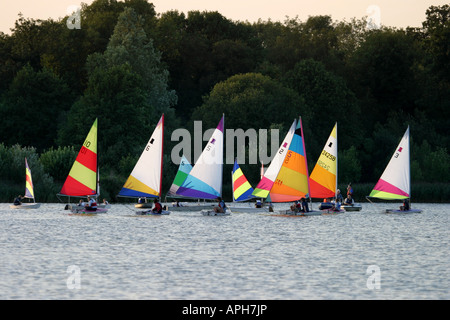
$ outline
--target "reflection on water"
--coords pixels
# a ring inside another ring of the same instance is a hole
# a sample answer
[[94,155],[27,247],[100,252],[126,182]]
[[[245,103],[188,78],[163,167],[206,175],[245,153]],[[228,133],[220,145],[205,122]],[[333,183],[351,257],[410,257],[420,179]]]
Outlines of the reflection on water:
[[200,212],[173,212],[168,216],[136,216],[133,205],[113,205],[107,214],[95,216],[71,216],[61,204],[44,204],[37,210],[10,210],[8,204],[0,204],[0,299],[283,299],[449,299],[449,204],[415,204],[424,213],[385,215],[382,211],[398,204],[363,203],[363,211],[330,216],[296,217],[290,218],[254,213],[235,213],[227,217],[203,217]]

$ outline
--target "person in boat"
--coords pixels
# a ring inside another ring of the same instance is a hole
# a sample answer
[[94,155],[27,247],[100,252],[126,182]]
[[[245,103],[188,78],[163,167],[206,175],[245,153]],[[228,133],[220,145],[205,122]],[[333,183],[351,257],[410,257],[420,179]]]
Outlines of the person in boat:
[[335,202],[340,202],[342,203],[344,199],[343,198],[342,194],[340,193],[340,189],[337,189],[335,200]]
[[140,197],[138,200],[138,203],[141,204],[147,202],[143,199],[145,198]]
[[347,195],[347,197],[344,201],[344,205],[353,205],[354,203],[354,202],[351,195],[349,195],[351,194]]
[[95,199],[90,197],[89,195],[87,198],[88,201],[85,207],[87,211],[96,211],[97,209],[97,204]]
[[301,211],[304,212],[309,212],[309,208],[307,200],[303,197],[302,199],[301,197]]
[[403,205],[401,207],[400,205],[400,210],[402,211],[406,211],[410,210],[410,208],[409,199],[404,199]]
[[347,187],[347,196],[349,195],[353,197],[353,189],[351,183],[352,182],[350,182]]
[[333,204],[331,210],[334,211],[340,211],[341,209],[341,202],[337,201],[334,203]]
[[103,202],[103,204],[106,205],[110,204],[109,203],[104,197]]
[[292,212],[299,212],[301,209],[301,203],[297,200],[295,200],[293,204],[290,208]]
[[157,198],[155,198],[154,203],[154,208],[152,208],[152,212],[155,213],[161,214],[162,213],[162,209],[163,209]]
[[20,196],[16,197],[13,204],[16,206],[21,205],[22,203],[23,197],[22,195],[18,195]]
[[81,199],[80,198],[78,206],[80,206],[85,207],[86,205],[86,203]]
[[255,204],[255,208],[262,208],[262,204],[260,199],[257,199]]
[[218,201],[218,206],[213,208],[216,213],[225,213],[227,209],[225,202],[220,198],[222,197],[218,197],[216,200]]

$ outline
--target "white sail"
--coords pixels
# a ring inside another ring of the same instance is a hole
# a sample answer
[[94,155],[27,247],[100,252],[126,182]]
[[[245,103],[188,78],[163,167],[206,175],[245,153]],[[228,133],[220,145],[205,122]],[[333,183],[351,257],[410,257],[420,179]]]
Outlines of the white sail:
[[223,116],[205,148],[190,172],[186,179],[176,192],[178,196],[202,199],[214,199],[221,196],[222,192],[222,178],[223,174],[222,170],[223,164],[223,146],[224,138],[223,134],[224,126],[224,116]]
[[164,115],[163,114],[135,166],[119,194],[119,196],[130,197],[160,197],[161,193],[161,182],[162,166],[163,144]]
[[410,198],[410,155],[409,132],[409,125],[406,131],[378,182],[369,196],[372,197],[388,200],[393,199],[399,199]]

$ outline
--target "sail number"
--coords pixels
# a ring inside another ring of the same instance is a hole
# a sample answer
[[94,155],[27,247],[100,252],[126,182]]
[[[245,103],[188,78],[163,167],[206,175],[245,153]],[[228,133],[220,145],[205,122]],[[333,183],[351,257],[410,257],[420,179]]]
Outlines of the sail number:
[[86,140],[83,145],[84,148],[81,148],[80,153],[85,154],[87,149],[90,147],[91,143],[89,140]]
[[330,170],[330,166],[324,162],[320,160],[319,159],[317,164],[321,167],[328,171]]
[[337,160],[335,159],[337,158],[326,151],[324,149],[322,152],[322,155],[333,161]]

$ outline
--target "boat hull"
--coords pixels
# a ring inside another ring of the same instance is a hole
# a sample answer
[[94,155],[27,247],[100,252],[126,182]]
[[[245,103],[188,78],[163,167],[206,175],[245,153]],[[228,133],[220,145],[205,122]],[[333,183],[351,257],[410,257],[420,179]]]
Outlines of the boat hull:
[[107,213],[108,210],[104,208],[97,208],[95,211],[91,210],[86,210],[86,208],[81,206],[71,206],[70,209],[72,213],[81,214],[87,214],[91,215],[96,214],[100,214]]
[[210,205],[191,205],[176,207],[177,206],[173,206],[167,207],[171,210],[169,211],[197,211],[213,209],[211,208],[215,206],[212,204]]
[[327,202],[323,202],[319,204],[318,209],[321,210],[331,209],[333,207],[333,203]]
[[352,212],[355,211],[360,211],[362,208],[363,207],[359,204],[354,204],[352,205],[342,205],[341,208],[342,208],[346,211]]
[[229,216],[230,214],[230,212],[216,212],[213,210],[201,210],[202,215],[207,216]]
[[13,209],[35,209],[39,208],[41,204],[39,203],[23,203],[20,205],[10,205],[10,208]]
[[153,203],[139,203],[134,205],[136,209],[137,208],[151,208],[153,207]]

